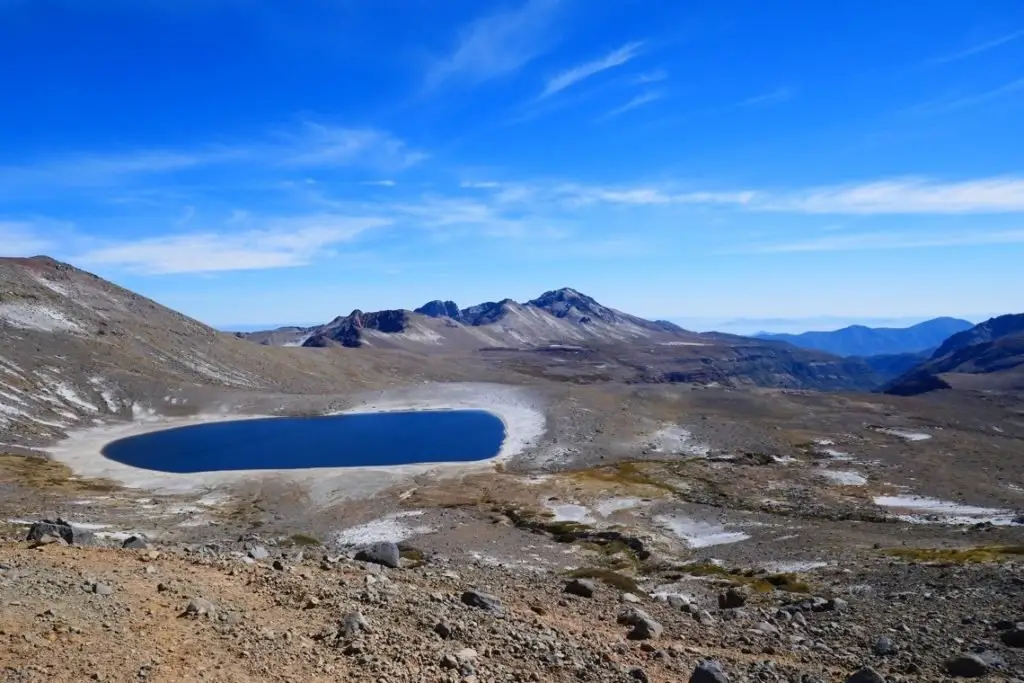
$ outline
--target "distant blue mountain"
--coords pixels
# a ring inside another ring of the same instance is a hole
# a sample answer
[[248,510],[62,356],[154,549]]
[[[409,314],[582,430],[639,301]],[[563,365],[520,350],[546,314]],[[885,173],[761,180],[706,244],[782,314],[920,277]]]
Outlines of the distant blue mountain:
[[942,344],[951,336],[974,327],[971,322],[957,318],[941,317],[904,328],[872,328],[860,325],[856,325],[829,332],[810,331],[799,334],[759,334],[754,336],[760,339],[786,342],[802,348],[818,350],[840,356],[875,356],[882,355],[915,354],[934,349]]

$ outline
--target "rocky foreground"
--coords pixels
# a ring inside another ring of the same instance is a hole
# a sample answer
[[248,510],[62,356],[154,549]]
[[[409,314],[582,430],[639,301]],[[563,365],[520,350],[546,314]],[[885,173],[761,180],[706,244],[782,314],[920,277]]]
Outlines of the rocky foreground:
[[[20,683],[32,681],[435,681],[469,683],[536,681],[686,681],[708,683],[759,681],[878,683],[883,681],[1014,680],[1024,669],[1024,567],[1020,563],[926,564],[896,558],[827,571],[805,586],[791,580],[782,588],[768,590],[737,575],[687,576],[685,565],[640,568],[635,582],[616,572],[585,579],[492,566],[460,565],[385,543],[340,556],[295,538],[271,540],[249,537],[197,546],[155,546],[137,537],[116,548],[97,547],[87,534],[58,523],[34,526],[27,541],[11,536],[0,542],[0,680]],[[645,587],[680,579],[692,580],[695,590],[649,595]]]

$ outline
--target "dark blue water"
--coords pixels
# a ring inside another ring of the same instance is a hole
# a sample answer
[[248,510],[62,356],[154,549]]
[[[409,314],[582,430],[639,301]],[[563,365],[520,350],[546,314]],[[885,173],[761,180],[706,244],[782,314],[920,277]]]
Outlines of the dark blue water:
[[203,424],[138,435],[116,441],[103,448],[103,455],[110,459],[134,467],[172,473],[189,473],[219,471],[392,465],[483,460],[497,455],[505,436],[504,425],[495,415],[482,411],[444,411],[390,412],[331,416],[256,419]]

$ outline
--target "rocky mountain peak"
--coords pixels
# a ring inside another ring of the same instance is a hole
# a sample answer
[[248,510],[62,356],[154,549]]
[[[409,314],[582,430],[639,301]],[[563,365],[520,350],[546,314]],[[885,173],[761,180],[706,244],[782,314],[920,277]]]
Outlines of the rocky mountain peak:
[[455,302],[448,300],[444,301],[440,300],[433,300],[414,310],[415,313],[421,314],[433,318],[450,318],[454,320],[460,320],[462,317],[461,311]]

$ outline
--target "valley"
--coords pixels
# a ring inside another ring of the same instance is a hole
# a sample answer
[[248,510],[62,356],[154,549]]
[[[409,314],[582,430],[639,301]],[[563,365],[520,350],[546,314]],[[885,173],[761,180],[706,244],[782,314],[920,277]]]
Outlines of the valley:
[[[877,392],[881,379],[865,362],[773,341],[686,330],[609,309],[573,289],[553,290],[523,304],[508,300],[464,309],[443,300],[411,310],[355,312],[318,327],[224,334],[68,264],[41,257],[0,260],[0,668],[7,680],[147,680],[738,681],[949,681],[971,666],[989,680],[1010,680],[1024,670],[1017,611],[1024,589],[1024,471],[1018,461],[1024,426],[1013,324],[999,322],[952,340],[912,372],[938,378],[946,388],[908,396]],[[498,456],[471,462],[376,464],[321,461],[317,468],[191,466],[180,471],[143,469],[102,455],[109,443],[174,428],[263,418],[482,410],[500,419],[505,435]],[[727,677],[699,678],[702,662],[714,660]]]

